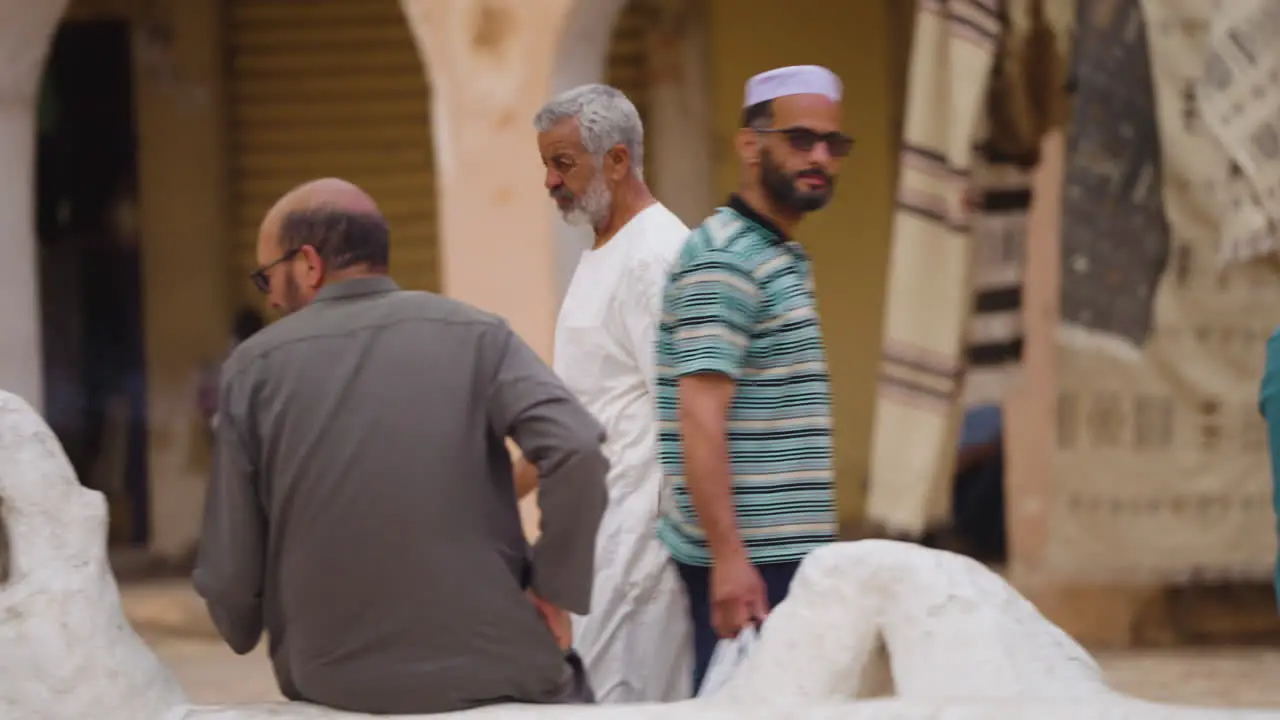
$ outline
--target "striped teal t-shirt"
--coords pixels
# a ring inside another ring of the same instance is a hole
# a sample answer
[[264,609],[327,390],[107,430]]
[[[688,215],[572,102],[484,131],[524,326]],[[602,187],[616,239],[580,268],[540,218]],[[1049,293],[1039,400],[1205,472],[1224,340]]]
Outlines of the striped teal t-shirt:
[[689,565],[711,565],[712,559],[685,482],[678,412],[678,378],[701,373],[723,373],[735,380],[735,393],[728,419],[728,436],[738,528],[753,564],[799,560],[813,549],[838,538],[834,496],[830,388],[823,340],[816,308],[811,263],[806,253],[735,196],[692,233],[675,265],[665,293],[657,347],[658,377],[659,454],[664,474],[663,501],[658,533],[676,561]]

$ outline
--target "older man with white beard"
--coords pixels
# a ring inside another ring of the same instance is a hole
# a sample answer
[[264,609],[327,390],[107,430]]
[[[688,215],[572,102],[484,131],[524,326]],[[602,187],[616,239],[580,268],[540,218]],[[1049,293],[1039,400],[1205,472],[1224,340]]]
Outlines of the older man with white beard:
[[[691,694],[692,636],[685,595],[679,576],[656,532],[662,478],[656,452],[655,339],[667,276],[690,230],[653,196],[643,180],[643,126],[634,105],[619,90],[603,85],[584,85],[558,96],[540,110],[534,120],[547,188],[567,222],[592,228],[595,242],[581,256],[556,323],[554,369],[607,430],[605,451],[613,466],[607,479],[609,503],[597,537],[595,575],[590,616],[573,618],[574,639],[599,702],[657,702],[684,699]],[[523,462],[516,471],[521,496],[537,485],[536,470]]]

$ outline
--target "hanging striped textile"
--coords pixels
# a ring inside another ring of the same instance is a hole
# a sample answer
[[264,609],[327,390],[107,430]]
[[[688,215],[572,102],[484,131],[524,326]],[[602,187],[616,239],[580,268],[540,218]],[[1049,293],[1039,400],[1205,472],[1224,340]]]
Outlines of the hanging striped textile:
[[867,504],[867,519],[892,531],[917,535],[949,509],[941,489],[948,488],[959,418],[958,413],[973,290],[973,253],[966,199],[971,180],[974,141],[1002,28],[998,0],[923,0],[918,7],[910,62],[901,162],[891,248],[883,344],[873,436]]

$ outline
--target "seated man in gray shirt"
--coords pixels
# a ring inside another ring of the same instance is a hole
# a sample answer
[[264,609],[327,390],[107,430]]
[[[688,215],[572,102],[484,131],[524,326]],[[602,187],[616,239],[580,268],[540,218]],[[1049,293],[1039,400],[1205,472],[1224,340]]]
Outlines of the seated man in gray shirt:
[[[239,345],[223,367],[213,476],[209,487],[194,583],[226,642],[239,654],[253,650],[265,628],[277,681],[286,697],[350,711],[396,714],[443,712],[502,702],[589,702],[590,692],[569,648],[567,612],[588,613],[596,531],[606,503],[604,431],[544,364],[498,317],[430,293],[401,291],[388,276],[388,227],[371,198],[348,182],[321,179],[289,192],[268,214],[261,227],[253,281],[286,316]],[[509,436],[541,475],[542,537],[531,550],[522,532],[507,447]]]

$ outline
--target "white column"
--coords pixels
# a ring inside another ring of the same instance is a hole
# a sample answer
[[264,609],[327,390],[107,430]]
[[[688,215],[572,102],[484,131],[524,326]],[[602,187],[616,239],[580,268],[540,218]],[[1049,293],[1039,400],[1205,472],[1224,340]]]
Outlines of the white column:
[[558,299],[555,237],[531,120],[548,95],[560,37],[575,0],[401,0],[429,78],[440,224],[441,283],[445,293],[503,316],[545,359],[550,357]]
[[0,387],[19,396],[39,410],[44,406],[40,308],[35,217],[35,126],[38,91],[44,63],[56,25],[63,12],[67,0],[0,0],[0,109],[0,165],[6,174],[0,189]]

